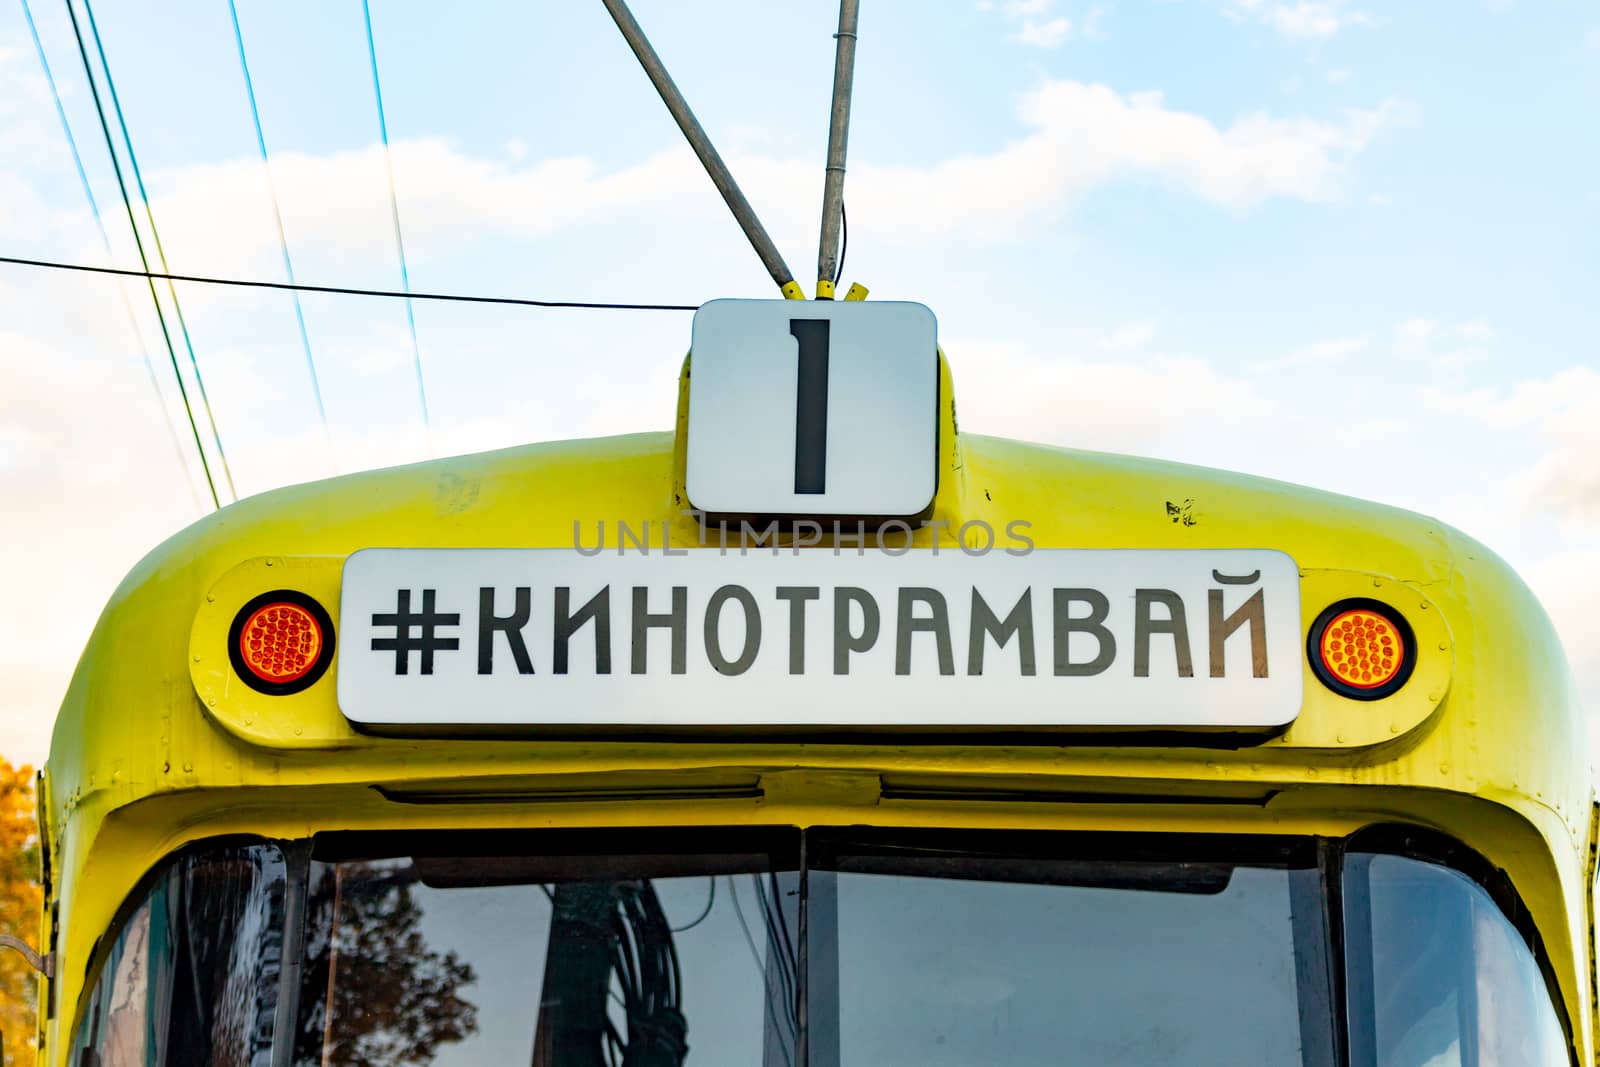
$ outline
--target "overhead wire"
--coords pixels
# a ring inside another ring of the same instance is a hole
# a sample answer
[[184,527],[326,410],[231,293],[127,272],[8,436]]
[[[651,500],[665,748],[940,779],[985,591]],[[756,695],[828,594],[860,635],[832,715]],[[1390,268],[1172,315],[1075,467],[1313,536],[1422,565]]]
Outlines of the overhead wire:
[[782,913],[776,874],[770,873],[772,895],[769,900],[759,875],[752,875],[752,880],[776,957],[783,986],[785,1012],[794,1030],[798,1033],[798,961],[788,932],[786,920]]
[[190,283],[377,298],[469,303],[558,309],[675,312],[694,312],[701,305],[685,304],[567,301],[463,294],[417,292],[279,282],[157,272],[22,257],[0,256],[0,263],[48,269]]
[[[144,207],[158,261],[163,271],[169,270],[150,201],[122,107],[90,0],[82,0],[117,122],[126,148],[131,172]],[[180,332],[189,357],[196,384],[212,435],[218,458],[231,497],[237,500],[237,492],[184,314],[175,289],[169,284],[169,293]]]
[[[227,0],[257,142],[266,179],[287,280],[293,286],[296,281],[271,165],[249,67],[235,0]],[[332,437],[315,362],[307,330],[298,288],[293,288],[291,294],[300,338],[310,378],[317,410],[331,458],[333,450]]]
[[144,272],[150,295],[155,307],[162,334],[214,506],[220,509],[220,499],[183,378],[161,304],[149,266],[149,261],[136,223],[132,205],[100,94],[79,21],[71,0],[65,0],[79,53],[118,186]]
[[409,297],[410,287],[409,273],[397,196],[393,164],[374,40],[369,0],[362,0],[365,31],[380,133],[387,176],[389,201],[403,289],[407,294],[405,307],[412,348],[417,389],[424,427],[431,451],[431,424],[413,303]]
[[[763,999],[768,1019],[775,1033],[781,1033],[784,1023],[788,1023],[788,1012],[784,1011],[781,1023],[778,1010],[773,1006],[773,976],[764,963],[740,904],[737,885],[733,875],[728,875],[728,890],[735,914],[754,962],[763,979]],[[793,1067],[793,1059],[787,1043],[780,1038],[779,1047],[787,1067]]]
[[710,914],[715,901],[716,883],[715,876],[709,876],[708,881],[708,896],[704,908],[698,917],[685,925],[671,928],[670,932],[675,934],[690,930],[701,924]]
[[[92,218],[109,260],[114,255],[106,225],[90,183],[56,83],[33,16],[29,0],[20,0],[22,10],[78,176],[89,206]],[[202,507],[200,495],[159,382],[151,356],[125,283],[118,284],[118,290],[138,348],[143,366],[160,408],[162,419],[184,478],[197,508]]]

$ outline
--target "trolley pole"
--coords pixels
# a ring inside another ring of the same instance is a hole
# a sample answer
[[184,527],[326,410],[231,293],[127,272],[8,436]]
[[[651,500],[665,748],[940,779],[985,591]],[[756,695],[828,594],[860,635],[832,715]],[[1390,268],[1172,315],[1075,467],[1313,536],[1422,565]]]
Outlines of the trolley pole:
[[602,0],[647,75],[771,276],[787,299],[804,299],[804,294],[754,211],[623,0]]
[[818,266],[817,299],[833,299],[838,270],[838,256],[842,217],[843,192],[858,24],[859,0],[841,0],[838,31],[836,35],[836,56],[823,201]]

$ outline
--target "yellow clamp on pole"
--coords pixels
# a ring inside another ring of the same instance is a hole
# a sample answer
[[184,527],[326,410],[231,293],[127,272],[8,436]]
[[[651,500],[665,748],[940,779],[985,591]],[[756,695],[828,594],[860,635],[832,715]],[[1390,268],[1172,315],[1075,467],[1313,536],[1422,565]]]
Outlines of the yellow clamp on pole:
[[859,283],[852,283],[844,298],[847,301],[860,301],[865,300],[869,293],[869,289]]
[[798,282],[792,280],[781,286],[781,292],[786,299],[795,300],[805,300],[806,298],[803,288]]
[[835,285],[831,280],[823,279],[819,279],[817,283],[816,299],[821,300],[833,300],[835,295]]

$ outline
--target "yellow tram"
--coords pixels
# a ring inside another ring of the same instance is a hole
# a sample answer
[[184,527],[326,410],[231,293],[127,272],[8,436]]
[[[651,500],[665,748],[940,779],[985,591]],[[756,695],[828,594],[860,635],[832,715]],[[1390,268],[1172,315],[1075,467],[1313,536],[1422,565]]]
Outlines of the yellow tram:
[[[42,788],[51,979],[42,984],[41,1062],[59,1067],[189,1065],[1060,1064],[1546,1065],[1594,1062],[1593,805],[1582,722],[1557,640],[1534,597],[1502,561],[1463,534],[1419,515],[1276,482],[1168,463],[1024,444],[958,432],[953,380],[923,308],[855,302],[717,301],[700,311],[672,432],[519,447],[290,487],[237,503],[180,533],[138,564],[101,616],[62,707]],[[823,387],[807,384],[806,353],[826,356]]]

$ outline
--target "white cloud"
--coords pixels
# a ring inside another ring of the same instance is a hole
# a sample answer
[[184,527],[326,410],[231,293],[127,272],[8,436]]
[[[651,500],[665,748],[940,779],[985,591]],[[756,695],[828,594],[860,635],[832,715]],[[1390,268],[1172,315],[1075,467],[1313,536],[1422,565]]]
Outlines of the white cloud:
[[[1105,36],[1101,26],[1106,11],[1100,6],[1093,6],[1086,13],[1080,31],[1070,18],[1054,13],[1057,0],[1010,0],[1000,6],[1000,11],[1013,28],[1012,40],[1027,46],[1051,49],[1057,48],[1074,35],[1076,29],[1082,37],[1092,40],[1103,40]],[[995,5],[988,0],[984,0],[977,5],[980,12],[993,10]]]
[[[1392,101],[1370,110],[1348,110],[1338,120],[1248,114],[1222,127],[1203,115],[1171,108],[1159,92],[1120,93],[1104,85],[1050,79],[1022,97],[1017,113],[1029,133],[987,154],[963,154],[920,167],[855,163],[849,180],[852,227],[892,240],[918,244],[959,233],[981,239],[1006,238],[1058,215],[1072,200],[1097,187],[1125,179],[1153,179],[1210,202],[1240,208],[1272,197],[1324,202],[1342,196],[1347,167],[1380,130],[1404,118],[1404,108]],[[395,141],[393,149],[399,198],[413,264],[481,243],[532,240],[606,219],[647,211],[717,217],[724,209],[688,149],[671,149],[608,172],[584,156],[517,162],[504,155],[477,157],[440,138]],[[166,169],[149,176],[169,258],[183,272],[277,277],[276,235],[259,160],[243,159]],[[321,154],[283,152],[272,161],[290,240],[299,261],[322,255],[342,274],[389,261],[392,252],[381,147]],[[730,163],[776,237],[811,240],[815,161],[730,153]]]
[[1036,47],[1049,48],[1059,47],[1070,35],[1072,28],[1070,20],[1064,17],[1056,17],[1039,23],[1029,19],[1024,21],[1015,38],[1020,43]]
[[1107,35],[1102,25],[1105,19],[1107,12],[1104,7],[1097,5],[1091,7],[1084,18],[1081,33],[1085,39],[1097,41],[1106,39]]
[[1150,341],[1155,335],[1155,327],[1148,323],[1130,323],[1115,329],[1107,340],[1108,347],[1116,349],[1124,349],[1141,347]]
[[1321,340],[1302,347],[1284,356],[1264,361],[1259,366],[1263,369],[1274,369],[1295,367],[1324,366],[1344,362],[1352,355],[1368,348],[1370,341],[1365,335]]
[[1036,225],[1072,199],[1097,186],[1121,179],[1150,177],[1212,202],[1239,208],[1276,196],[1315,202],[1342,196],[1346,166],[1380,130],[1402,118],[1404,109],[1392,101],[1372,110],[1346,112],[1342,121],[1246,115],[1221,128],[1202,115],[1171,109],[1160,92],[1123,94],[1103,85],[1051,80],[1024,97],[1019,111],[1033,133],[989,155],[964,155],[924,168],[862,166],[851,200],[871,205],[862,224],[933,239],[957,230],[991,238]]
[[1425,343],[1438,332],[1439,325],[1436,321],[1420,317],[1414,317],[1403,321],[1397,328],[1397,337],[1404,344],[1419,345]]
[[1481,317],[1452,324],[1424,317],[1411,317],[1396,326],[1394,345],[1397,352],[1408,357],[1425,361],[1434,371],[1455,372],[1487,359],[1489,347],[1497,336],[1491,324]]
[[1306,0],[1294,3],[1280,3],[1263,0],[1235,0],[1224,12],[1237,21],[1254,21],[1267,26],[1285,36],[1295,38],[1323,38],[1330,37],[1351,26],[1373,27],[1378,21],[1375,16],[1358,10],[1351,10],[1340,0],[1321,2]]
[[1587,366],[1573,366],[1544,378],[1525,380],[1508,389],[1486,388],[1454,392],[1435,389],[1424,393],[1424,403],[1433,410],[1466,416],[1495,431],[1532,431],[1545,449],[1536,462],[1511,480],[1507,490],[1517,505],[1541,507],[1572,527],[1600,529],[1600,373]]
[[[0,703],[0,754],[36,762],[44,755],[50,728],[71,668],[105,600],[141,553],[197,514],[143,372],[130,360],[82,361],[14,333],[0,331],[0,428],[0,491],[8,503],[0,514],[0,542],[6,546],[0,569],[9,609],[0,613],[0,672],[8,679]],[[68,300],[61,303],[92,316],[95,300]],[[0,282],[0,307],[7,303],[5,286]]]
[[1325,75],[1326,81],[1330,84],[1342,84],[1349,80],[1350,74],[1348,69],[1339,68],[1327,71]]
[[[1188,355],[1155,355],[1133,359],[1111,354],[1046,358],[1022,344],[953,338],[946,342],[956,377],[962,430],[1089,449],[1152,454],[1201,439],[1211,431],[1265,418],[1274,408],[1248,380],[1227,377],[1204,360]],[[963,366],[983,369],[969,376],[961,373]],[[1106,336],[1107,348],[1117,334]]]
[[1600,599],[1600,547],[1590,549],[1573,549],[1557,552],[1518,569],[1543,604],[1559,635],[1575,675],[1590,718],[1592,738],[1600,727],[1600,615],[1593,608]]

